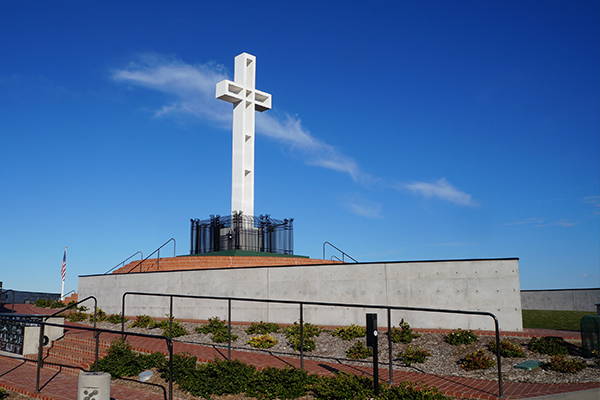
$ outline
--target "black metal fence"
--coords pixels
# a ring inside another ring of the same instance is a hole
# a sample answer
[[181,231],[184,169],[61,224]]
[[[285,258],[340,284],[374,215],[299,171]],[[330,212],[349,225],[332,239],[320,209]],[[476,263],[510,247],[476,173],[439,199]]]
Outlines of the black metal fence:
[[[440,313],[466,315],[476,315],[493,318],[495,334],[498,387],[498,397],[503,398],[503,384],[501,368],[500,341],[500,332],[498,319],[493,313],[482,311],[426,308],[365,304],[318,302],[310,301],[285,300],[215,296],[189,295],[161,293],[139,292],[125,292],[122,297],[121,312],[122,319],[121,330],[123,334],[130,334],[125,329],[126,296],[152,296],[169,298],[169,321],[172,323],[174,317],[173,312],[173,298],[180,298],[214,300],[221,300],[227,302],[228,336],[227,351],[227,357],[230,361],[232,357],[231,352],[233,348],[231,338],[232,314],[232,302],[245,302],[291,304],[298,306],[299,316],[300,336],[299,355],[301,368],[304,369],[304,310],[304,306],[318,306],[374,309],[385,310],[387,314],[387,332],[390,333],[392,329],[392,311],[416,311],[432,313]],[[388,345],[388,380],[392,384],[393,374],[392,335],[388,333],[387,337]]]
[[240,212],[229,216],[214,215],[205,220],[191,219],[190,254],[195,255],[204,254],[212,252],[232,250],[242,250],[256,252],[263,252],[283,254],[293,254],[293,219],[276,220],[267,215],[262,215],[258,217],[245,215]]

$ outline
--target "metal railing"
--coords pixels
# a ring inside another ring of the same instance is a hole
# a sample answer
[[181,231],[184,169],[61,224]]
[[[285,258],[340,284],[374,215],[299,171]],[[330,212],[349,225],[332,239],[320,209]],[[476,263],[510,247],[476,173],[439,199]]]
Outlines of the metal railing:
[[128,271],[125,273],[129,273],[134,271],[138,266],[140,267],[140,271],[138,272],[142,272],[142,270],[141,265],[155,254],[157,254],[156,265],[157,265],[157,269],[159,269],[160,264],[160,249],[162,248],[171,242],[173,243],[173,257],[176,257],[176,241],[174,238],[170,238],[164,243],[151,253],[145,258],[143,259],[132,268]]
[[135,256],[135,255],[140,254],[140,259],[141,261],[144,257],[142,251],[137,251],[131,255],[113,267],[105,272],[104,274],[107,274],[111,272],[120,266],[123,267],[127,261],[128,261]]
[[349,258],[350,259],[356,263],[358,263],[358,261],[354,258],[328,241],[324,241],[326,242],[323,242],[322,251],[323,255],[322,259],[326,259],[325,257],[325,253],[326,245],[328,245],[333,248],[340,252],[342,256],[342,262],[345,262],[345,257]]
[[388,372],[388,379],[391,384],[393,379],[392,328],[392,310],[458,314],[467,315],[478,315],[492,318],[494,322],[496,347],[496,358],[498,378],[498,387],[499,397],[503,398],[503,384],[501,370],[500,341],[500,335],[498,319],[493,313],[481,311],[474,311],[396,306],[364,304],[323,302],[288,300],[250,298],[215,296],[189,295],[142,292],[125,292],[122,296],[121,314],[122,318],[121,329],[122,335],[130,334],[125,332],[125,319],[126,299],[127,295],[137,296],[169,297],[169,320],[171,325],[173,318],[173,298],[182,298],[227,301],[228,334],[227,357],[230,361],[232,348],[231,341],[231,305],[233,301],[242,302],[293,304],[299,306],[300,335],[299,357],[301,369],[304,369],[304,306],[318,306],[375,309],[387,310]]
[[[168,400],[173,400],[173,342],[171,338],[165,336],[133,332],[127,332],[125,336],[133,336],[138,337],[160,339],[166,341],[168,356],[168,368],[169,372],[168,379]],[[99,328],[95,327],[79,326],[52,323],[44,321],[33,321],[32,319],[31,323],[40,325],[40,332],[42,332],[46,326],[67,328],[94,332],[94,336],[97,338],[103,333],[121,335],[122,332],[114,330]],[[36,382],[36,392],[41,392],[42,387],[40,386],[41,374],[41,369],[44,364],[80,369],[81,370],[86,370],[80,367],[44,361],[42,356],[43,350],[43,344],[40,338],[38,352]],[[163,388],[165,400],[167,397],[166,392],[162,386],[146,382],[136,381],[136,382],[153,386],[159,386]],[[98,362],[98,355],[96,352],[95,361]]]

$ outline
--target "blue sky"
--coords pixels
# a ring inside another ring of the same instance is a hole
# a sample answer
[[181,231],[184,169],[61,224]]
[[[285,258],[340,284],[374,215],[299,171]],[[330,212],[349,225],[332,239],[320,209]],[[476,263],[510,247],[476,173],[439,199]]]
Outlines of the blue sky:
[[103,272],[138,249],[148,253],[171,236],[176,238],[180,255],[189,251],[189,218],[229,213],[231,164],[230,105],[213,99],[214,82],[233,75],[233,56],[245,51],[257,56],[257,88],[273,94],[273,108],[257,121],[255,212],[295,218],[295,253],[320,258],[322,241],[329,240],[362,261],[506,257],[521,258],[521,288],[598,287],[600,279],[600,1],[517,1],[311,2],[278,2],[206,4],[202,2],[1,2],[0,7],[0,223],[1,279],[10,288],[58,291],[62,248],[69,245],[67,290],[77,288],[77,275]]

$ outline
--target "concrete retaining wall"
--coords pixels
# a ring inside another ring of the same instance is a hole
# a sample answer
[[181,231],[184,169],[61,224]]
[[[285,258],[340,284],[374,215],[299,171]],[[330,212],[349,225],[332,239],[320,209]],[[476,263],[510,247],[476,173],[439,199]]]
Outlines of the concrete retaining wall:
[[595,312],[596,308],[595,304],[600,303],[600,288],[591,288],[589,289],[568,289],[546,290],[521,290],[521,296],[522,308],[526,310],[562,310],[585,311],[590,311]]
[[[486,311],[496,314],[502,330],[522,330],[522,324],[518,259],[491,259],[487,260],[472,260],[372,263],[270,267],[255,267],[83,276],[79,277],[79,297],[84,298],[91,295],[97,296],[101,308],[110,313],[120,313],[122,294],[127,291],[299,300],[362,304],[373,304]],[[393,311],[392,322],[396,325],[401,318],[405,318],[415,327],[434,328],[493,329],[493,322],[490,317],[434,313]],[[232,320],[241,321],[267,321],[291,324],[299,319],[297,305],[233,302]],[[306,306],[305,321],[317,324],[330,325],[364,324],[366,309],[318,307]],[[226,301],[208,300],[174,299],[175,318],[206,319],[215,315],[224,318],[228,315]],[[138,315],[165,316],[168,312],[168,298],[130,296],[127,301],[126,314],[132,316]],[[387,324],[386,311],[380,311],[378,318],[380,324]]]

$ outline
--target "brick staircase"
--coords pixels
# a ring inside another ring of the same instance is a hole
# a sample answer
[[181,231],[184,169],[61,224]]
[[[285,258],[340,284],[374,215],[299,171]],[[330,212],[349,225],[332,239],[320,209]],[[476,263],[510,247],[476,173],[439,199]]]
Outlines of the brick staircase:
[[[71,370],[67,369],[65,372],[79,373],[76,368],[88,369],[95,362],[95,340],[89,335],[83,336],[76,334],[67,334],[43,349],[43,358],[46,363],[55,363],[75,367]],[[106,356],[111,342],[104,340],[100,340],[99,345],[99,358]],[[30,360],[37,360],[37,354],[29,354],[24,357]],[[60,367],[46,364],[46,367],[53,369],[59,369]]]
[[113,272],[114,273],[127,273],[135,268],[132,272],[147,272],[158,271],[181,270],[207,269],[240,267],[263,266],[279,266],[302,265],[327,264],[335,264],[340,263],[339,261],[315,259],[298,257],[246,256],[184,256],[180,257],[172,257],[156,259],[149,259],[144,261],[138,267],[139,260],[129,263]]

